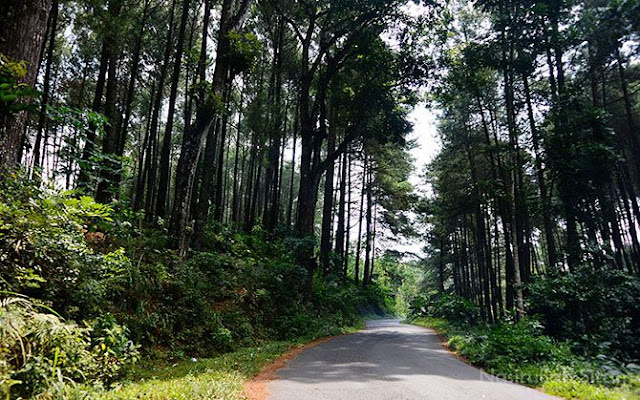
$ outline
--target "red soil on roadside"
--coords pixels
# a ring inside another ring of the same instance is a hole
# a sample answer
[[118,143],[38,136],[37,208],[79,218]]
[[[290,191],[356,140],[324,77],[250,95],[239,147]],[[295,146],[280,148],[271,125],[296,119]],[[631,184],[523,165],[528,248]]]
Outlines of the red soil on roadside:
[[277,379],[276,374],[278,370],[286,366],[289,361],[297,357],[298,354],[303,351],[330,340],[335,337],[327,337],[290,350],[274,361],[262,368],[262,370],[253,378],[249,381],[245,383],[243,391],[244,396],[249,400],[266,400],[269,395],[267,384],[271,381]]

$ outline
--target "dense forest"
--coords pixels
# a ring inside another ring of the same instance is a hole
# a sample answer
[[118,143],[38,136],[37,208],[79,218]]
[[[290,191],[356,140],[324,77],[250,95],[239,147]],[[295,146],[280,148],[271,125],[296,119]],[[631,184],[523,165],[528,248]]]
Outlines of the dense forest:
[[[640,159],[637,122],[638,64],[633,62],[637,55],[638,3],[628,2],[570,4],[525,2],[479,2],[474,9],[463,5],[455,11],[459,19],[438,59],[444,73],[433,91],[433,100],[441,111],[439,127],[443,148],[425,175],[435,194],[426,204],[430,250],[438,270],[440,288],[450,285],[455,292],[479,305],[482,319],[494,322],[513,309],[520,316],[530,312],[545,315],[547,328],[562,336],[621,335],[615,342],[626,347],[619,350],[638,358],[638,314],[627,314],[638,300],[639,214],[637,191],[640,183]],[[571,325],[560,322],[571,317]]]
[[[142,0],[16,0],[0,3],[0,395],[10,398],[132,398],[141,394],[117,392],[122,380],[145,375],[135,365],[186,360],[267,348],[274,343],[309,340],[342,332],[371,315],[400,314],[458,334],[460,352],[496,373],[522,363],[546,363],[545,374],[563,382],[584,382],[601,387],[640,387],[640,216],[640,46],[640,3],[636,0],[479,0],[475,2],[382,0]],[[422,172],[419,191],[409,181],[414,171],[411,111],[424,103],[435,114],[441,149]],[[502,355],[489,352],[478,337],[519,348],[505,365],[491,364]],[[424,246],[424,254],[414,256],[393,249],[396,242],[407,238]],[[200,395],[192,387],[186,398],[237,398],[236,388]],[[556,393],[569,398],[590,398],[564,387]],[[545,379],[508,378],[541,386]]]

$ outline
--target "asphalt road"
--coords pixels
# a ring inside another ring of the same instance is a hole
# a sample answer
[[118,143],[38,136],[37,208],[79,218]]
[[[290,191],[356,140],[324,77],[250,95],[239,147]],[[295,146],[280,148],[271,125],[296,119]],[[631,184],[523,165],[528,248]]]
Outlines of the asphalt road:
[[277,373],[278,379],[267,384],[271,400],[398,400],[402,399],[439,400],[543,400],[558,399],[536,390],[505,381],[485,373],[457,359],[442,347],[440,340],[434,332],[428,329],[402,324],[397,320],[378,320],[369,322],[366,329],[356,334],[339,337],[304,351]]

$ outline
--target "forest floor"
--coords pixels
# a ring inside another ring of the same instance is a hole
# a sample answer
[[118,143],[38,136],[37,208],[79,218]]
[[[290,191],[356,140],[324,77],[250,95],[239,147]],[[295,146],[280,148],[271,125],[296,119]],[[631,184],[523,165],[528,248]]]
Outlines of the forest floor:
[[323,399],[364,400],[404,399],[443,400],[475,400],[484,398],[495,400],[525,399],[530,400],[550,400],[556,398],[536,390],[500,379],[467,364],[445,349],[438,334],[432,330],[415,326],[403,324],[398,320],[386,319],[368,322],[365,330],[351,335],[341,336],[304,351],[275,374],[279,377],[267,385],[270,400],[319,400]]

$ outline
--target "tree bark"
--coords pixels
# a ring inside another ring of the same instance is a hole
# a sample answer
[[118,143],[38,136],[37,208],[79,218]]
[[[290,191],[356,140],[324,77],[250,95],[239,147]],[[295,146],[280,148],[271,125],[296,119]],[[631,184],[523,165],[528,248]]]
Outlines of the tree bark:
[[344,259],[345,237],[345,211],[347,170],[347,151],[343,155],[341,164],[338,205],[337,218],[338,216],[335,238],[335,252],[340,266],[342,267]]
[[[219,111],[215,110],[214,103],[216,98],[222,98],[229,66],[228,55],[230,47],[230,41],[228,35],[231,30],[236,28],[247,13],[251,0],[224,0],[222,6],[220,17],[216,55],[216,62],[212,82],[212,87],[209,100],[203,101],[196,111],[196,120],[190,129],[186,129],[183,137],[181,151],[176,173],[176,184],[174,206],[171,214],[170,227],[171,234],[181,242],[185,241],[185,234],[190,213],[190,207],[196,166],[203,143]],[[214,160],[204,158],[205,163],[214,163]]]
[[38,117],[38,122],[36,132],[36,137],[34,145],[32,165],[34,170],[38,169],[41,165],[41,158],[40,160],[42,136],[43,135],[46,123],[46,108],[49,102],[51,81],[51,71],[53,63],[53,57],[57,27],[58,13],[59,5],[57,0],[53,0],[51,11],[49,18],[49,39],[44,77],[43,78],[43,91],[41,100],[40,113]]
[[[51,0],[12,0],[0,2],[0,53],[14,61],[25,61],[26,75],[19,81],[30,86],[34,87],[39,66],[41,52],[45,38],[48,18],[51,8]],[[21,111],[15,115],[4,109],[0,109],[0,168],[15,167],[20,163],[22,154],[23,135],[27,121],[27,111]],[[29,101],[28,98],[21,101]]]
[[[323,208],[321,235],[321,242],[320,247],[323,272],[326,277],[329,274],[331,269],[331,250],[333,222],[333,204],[334,182],[334,161],[329,161],[325,177]],[[335,114],[336,110],[330,105],[329,116],[329,123],[327,147],[327,153],[331,154],[335,151],[336,137]]]
[[[118,136],[119,112],[116,105],[118,84],[117,79],[117,66],[120,50],[118,44],[117,30],[109,22],[107,36],[105,37],[108,63],[105,102],[105,116],[108,122],[105,132],[102,148],[102,153],[107,155],[107,159],[102,163],[100,171],[100,181],[97,188],[96,201],[105,203],[109,202],[118,188],[117,184],[115,180],[119,163],[116,160],[119,141]],[[111,0],[108,7],[109,21],[115,20],[119,17],[122,6],[121,0]]]
[[170,180],[171,154],[171,145],[172,137],[178,86],[181,70],[183,49],[187,22],[190,4],[190,0],[183,0],[182,13],[179,26],[173,68],[170,92],[168,103],[168,114],[160,157],[160,170],[156,208],[156,216],[165,217],[168,203]]

